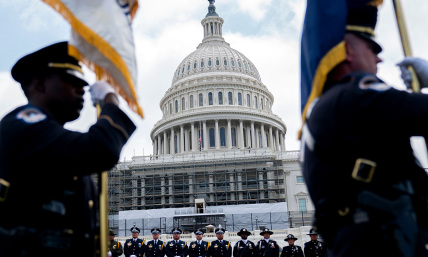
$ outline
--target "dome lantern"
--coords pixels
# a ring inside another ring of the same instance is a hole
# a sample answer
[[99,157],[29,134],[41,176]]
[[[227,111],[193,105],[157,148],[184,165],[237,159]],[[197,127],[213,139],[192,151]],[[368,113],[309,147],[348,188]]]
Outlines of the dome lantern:
[[215,12],[216,8],[214,4],[215,0],[209,0],[210,4],[208,8],[208,12],[206,16],[201,22],[202,25],[204,30],[204,38],[202,42],[211,41],[220,41],[224,42],[224,38],[222,36],[222,27],[224,20]]

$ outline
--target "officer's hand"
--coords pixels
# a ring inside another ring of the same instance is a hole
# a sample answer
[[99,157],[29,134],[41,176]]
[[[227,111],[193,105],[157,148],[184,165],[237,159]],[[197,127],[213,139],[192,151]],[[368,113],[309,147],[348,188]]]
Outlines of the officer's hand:
[[90,86],[89,91],[91,94],[91,99],[95,107],[98,104],[102,107],[104,103],[113,102],[112,97],[114,97],[117,101],[117,97],[114,90],[107,82],[103,81],[97,81],[92,85]]
[[412,66],[418,78],[421,87],[428,87],[428,62],[425,60],[420,58],[412,57],[406,57],[404,60],[397,64],[399,67],[401,71],[401,77],[408,88],[412,88],[411,87],[412,80],[410,71],[406,68],[409,66]]

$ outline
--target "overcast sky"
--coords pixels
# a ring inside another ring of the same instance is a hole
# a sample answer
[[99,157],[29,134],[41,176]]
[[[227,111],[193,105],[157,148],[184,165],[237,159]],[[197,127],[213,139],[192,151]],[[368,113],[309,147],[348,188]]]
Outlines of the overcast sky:
[[[304,0],[216,0],[216,13],[224,19],[223,36],[231,47],[239,51],[249,58],[257,68],[264,83],[274,96],[273,112],[282,118],[288,128],[285,142],[287,150],[299,150],[301,144],[297,139],[297,133],[301,125],[300,110],[300,40],[306,4]],[[197,47],[203,37],[201,22],[208,11],[208,1],[204,0],[139,0],[139,8],[133,24],[138,70],[137,94],[145,115],[144,120],[127,108],[125,102],[121,101],[121,106],[137,125],[137,129],[123,150],[121,160],[131,158],[135,155],[152,155],[152,142],[150,138],[150,132],[156,122],[162,118],[159,103],[165,92],[171,85],[173,75],[180,62]],[[19,58],[28,53],[45,46],[59,41],[68,40],[70,32],[70,26],[62,17],[42,1],[30,0],[0,1],[0,30],[2,36],[0,42],[0,117],[26,102],[19,86],[10,76],[10,69]],[[396,63],[403,58],[402,50],[391,0],[386,0],[380,9],[378,25],[376,29],[377,39],[384,49],[380,56],[384,61],[379,67],[379,76],[388,83],[400,89],[404,89]],[[406,21],[414,56],[428,59],[428,21],[428,0],[402,0]],[[79,119],[65,126],[70,129],[84,132],[95,122],[96,114],[90,102],[89,94],[85,94],[85,108]],[[87,81],[94,82],[94,75],[86,69]]]

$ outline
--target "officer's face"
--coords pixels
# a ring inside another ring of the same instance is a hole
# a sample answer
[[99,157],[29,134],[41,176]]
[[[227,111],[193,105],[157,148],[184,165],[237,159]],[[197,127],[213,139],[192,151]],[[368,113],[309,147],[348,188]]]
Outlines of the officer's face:
[[377,72],[377,64],[382,61],[374,51],[374,47],[373,43],[369,41],[348,32],[345,36],[345,40],[347,48],[347,56],[346,60],[348,61],[351,71],[362,71],[367,73],[376,74]]
[[196,239],[198,240],[202,240],[203,235],[201,234],[196,234]]
[[132,236],[133,238],[137,238],[139,235],[139,233],[137,232],[132,232]]
[[241,238],[243,239],[247,239],[248,235],[246,234],[241,234]]
[[113,241],[115,236],[113,235],[109,235],[109,241]]
[[173,239],[175,240],[179,240],[180,239],[180,235],[182,234],[178,233],[173,233]]
[[288,243],[290,246],[294,245],[295,240],[293,239],[288,239],[288,241],[287,239]]
[[269,239],[270,238],[270,234],[268,233],[264,233],[263,235],[264,239]]
[[77,86],[69,80],[67,76],[60,75],[56,74],[52,74],[45,77],[41,83],[43,83],[43,95],[44,107],[48,109],[47,111],[51,113],[55,118],[58,121],[62,124],[77,119],[80,115],[80,111],[82,110],[84,101],[83,96],[85,92],[83,86]]
[[312,241],[317,240],[318,236],[319,235],[310,235],[310,237]]
[[159,237],[159,233],[152,233],[152,236],[154,240],[157,240]]
[[218,240],[223,240],[224,234],[222,233],[217,233],[216,235]]

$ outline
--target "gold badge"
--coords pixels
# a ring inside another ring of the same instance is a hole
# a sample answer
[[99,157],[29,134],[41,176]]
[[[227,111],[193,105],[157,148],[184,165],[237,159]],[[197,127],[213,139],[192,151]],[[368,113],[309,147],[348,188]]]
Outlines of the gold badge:
[[172,242],[168,245],[171,247],[173,247],[173,243]]
[[192,244],[192,248],[195,248],[196,246],[196,244]]
[[216,244],[215,243],[214,248],[218,248],[218,245]]
[[149,243],[148,247],[151,248],[154,246],[150,244]]
[[127,245],[130,247],[131,245],[132,247],[132,242],[130,240]]

